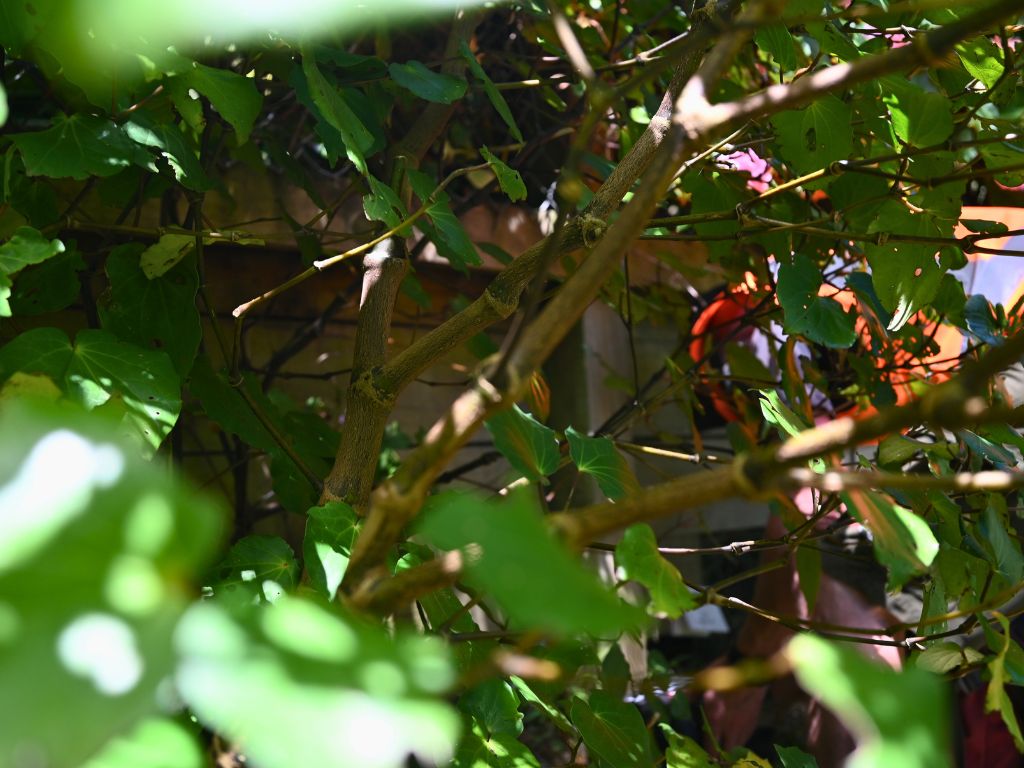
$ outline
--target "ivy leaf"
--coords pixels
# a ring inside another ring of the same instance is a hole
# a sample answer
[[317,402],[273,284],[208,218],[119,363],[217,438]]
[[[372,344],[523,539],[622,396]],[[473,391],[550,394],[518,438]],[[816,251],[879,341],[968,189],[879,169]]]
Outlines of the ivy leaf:
[[464,40],[459,43],[460,53],[466,61],[470,71],[476,79],[481,82],[490,102],[507,126],[517,142],[523,142],[523,136],[505,99],[473,54]]
[[365,177],[368,172],[364,155],[373,145],[374,139],[372,134],[361,121],[337,89],[330,84],[317,67],[316,59],[311,50],[304,48],[302,58],[302,69],[309,87],[310,94],[316,106],[327,122],[339,132],[345,145],[347,157]]
[[20,273],[11,297],[11,308],[17,316],[31,316],[54,312],[64,309],[76,301],[80,295],[81,286],[78,273],[86,267],[85,261],[77,250],[70,246],[68,250]]
[[153,279],[161,276],[171,269],[194,248],[196,240],[195,236],[176,234],[163,234],[158,242],[146,248],[139,258],[139,264],[146,278]]
[[[930,768],[948,763],[947,691],[942,681],[931,673],[916,669],[898,672],[881,663],[874,662],[844,644],[830,642],[806,632],[794,638],[785,651],[801,687],[835,713],[856,739],[857,749],[845,764],[850,768],[872,768],[898,765],[902,768]],[[904,706],[911,701],[915,706]]]
[[488,736],[503,735],[518,737],[523,731],[523,716],[519,709],[519,700],[514,690],[506,681],[499,679],[492,679],[479,684],[470,689],[459,697],[458,705],[461,710],[472,716]]
[[548,427],[540,423],[529,414],[520,409],[516,404],[512,408],[496,414],[485,422],[485,426],[492,436],[496,447],[516,470],[531,481],[542,481],[558,468],[560,457],[556,433]]
[[10,276],[15,274],[27,266],[41,263],[65,250],[64,244],[58,239],[48,240],[42,236],[40,232],[30,227],[19,227],[7,241],[0,246],[0,273]]
[[409,171],[407,176],[415,193],[424,204],[432,199],[427,211],[432,226],[420,220],[420,226],[435,244],[439,253],[449,261],[453,267],[465,273],[468,266],[475,266],[481,264],[480,257],[462,225],[451,209],[448,195],[443,192],[436,192],[433,180],[424,173],[417,171]]
[[99,306],[102,326],[124,340],[133,342],[145,348],[162,350],[170,357],[179,376],[184,377],[192,367],[199,347],[202,331],[196,300],[199,284],[198,270],[194,259],[184,261],[160,276],[149,279],[140,265],[140,244],[127,244],[115,248],[108,256],[106,270],[110,283],[110,291],[106,301]]
[[650,592],[652,613],[674,619],[697,606],[692,594],[683,582],[679,570],[659,553],[655,534],[648,524],[637,524],[627,528],[615,549],[616,563],[627,579],[642,584]]
[[118,339],[106,331],[86,330],[79,332],[73,345],[62,331],[52,328],[38,328],[23,333],[0,349],[0,379],[8,379],[15,371],[43,374],[52,379],[65,394],[89,410],[105,405],[123,408],[122,423],[130,435],[138,439],[144,452],[150,456],[173,428],[181,409],[179,379],[170,360],[164,353],[144,349]]
[[267,582],[272,582],[285,590],[292,590],[297,585],[300,570],[293,551],[283,539],[273,536],[251,535],[243,538],[234,544],[216,570],[219,580],[215,586],[215,591],[243,589],[253,590],[255,594],[269,600],[277,599],[277,591],[271,592]]
[[[985,708],[986,712],[998,712],[1010,733],[1019,752],[1024,752],[1024,741],[1012,702],[1006,692],[1005,687],[1008,681],[1007,668],[1007,657],[1013,642],[1009,622],[1006,617],[999,613],[993,614],[1003,628],[1002,641],[997,648],[992,649],[997,652],[988,665],[990,678],[986,692]],[[990,632],[985,624],[987,638],[991,638],[995,633]]]
[[[158,157],[166,161],[176,180],[189,189],[202,192],[210,189],[214,186],[203,169],[198,157],[197,149],[175,123],[161,123],[142,113],[134,113],[133,119],[124,125],[124,130],[130,139],[140,145],[153,149]],[[143,164],[152,169],[157,170],[156,164],[151,161]]]
[[570,455],[580,472],[593,475],[602,491],[611,500],[617,500],[638,490],[639,485],[630,467],[609,438],[603,437],[588,437],[569,427],[565,433],[569,445]]
[[600,635],[636,626],[644,620],[641,612],[620,600],[598,581],[597,577],[555,540],[546,526],[529,489],[516,489],[501,499],[485,501],[469,493],[448,492],[430,498],[418,530],[433,545],[448,550],[462,549],[466,552],[466,582],[494,598],[517,627],[541,629],[565,636],[582,632]]
[[579,731],[588,749],[603,761],[618,768],[648,768],[655,763],[651,754],[650,740],[642,717],[637,707],[599,690],[591,693],[588,701],[580,697],[574,698],[570,712],[571,720]]
[[973,39],[959,43],[956,47],[956,51],[965,68],[972,77],[983,83],[986,87],[991,89],[1003,74],[1004,68],[1002,51],[990,40],[984,36],[978,36]]
[[[186,489],[166,468],[142,461],[134,447],[124,445],[106,420],[61,405],[8,401],[0,411],[0,582],[5,632],[0,672],[5,690],[17,691],[20,707],[6,707],[0,732],[0,761],[9,766],[14,755],[31,754],[36,762],[50,766],[95,765],[86,761],[108,741],[156,711],[157,689],[173,670],[171,632],[192,598],[221,534],[223,511],[202,496]],[[66,724],[54,729],[50,717]],[[146,766],[141,762],[119,765]]]
[[660,722],[659,726],[668,744],[665,753],[665,768],[714,768],[715,765],[704,748],[691,737],[676,733],[668,723]]
[[781,73],[790,72],[796,69],[799,64],[799,60],[797,54],[796,41],[784,24],[768,24],[758,29],[755,35],[755,41],[758,47],[769,53],[779,66]]
[[849,348],[857,339],[853,315],[845,311],[835,299],[817,295],[821,284],[821,273],[811,259],[801,254],[795,257],[792,263],[782,265],[779,271],[777,291],[778,299],[785,313],[785,327],[788,332],[803,335],[810,340],[834,348]]
[[[921,309],[935,298],[946,270],[936,259],[936,245],[909,242],[892,242],[885,244],[869,244],[865,248],[875,291],[886,310],[894,313],[887,327],[890,332],[898,331]],[[874,232],[897,232],[914,236],[944,237],[942,226],[929,213],[912,213],[899,202],[891,201],[882,208],[875,223],[868,230]]]
[[479,723],[474,722],[470,731],[465,734],[452,764],[452,768],[541,768],[541,763],[528,747],[512,735],[506,734],[492,734],[489,738]]
[[[284,595],[269,609],[242,604],[229,611],[221,600],[196,602],[180,623],[173,637],[180,661],[175,681],[182,698],[201,724],[236,742],[252,763],[267,768],[291,768],[296,765],[355,766],[362,768],[402,768],[411,753],[426,765],[447,764],[453,753],[459,730],[459,716],[439,696],[452,682],[452,671],[444,647],[432,639],[399,634],[394,637],[378,626],[359,623],[336,605],[330,610],[313,602]],[[368,740],[368,728],[388,737]]]
[[256,119],[262,108],[263,98],[257,89],[254,80],[226,69],[210,67],[197,63],[193,63],[191,70],[180,77],[186,84],[207,98],[212,106],[231,126],[235,130],[239,146],[246,143]]
[[779,113],[772,118],[784,156],[797,171],[802,174],[825,168],[834,161],[846,159],[851,153],[853,146],[852,109],[833,95],[827,95],[801,109]]
[[868,491],[850,490],[842,495],[847,506],[856,519],[871,531],[877,559],[889,569],[889,589],[901,587],[909,578],[926,570],[938,554],[939,544],[929,526],[922,518],[897,504],[883,494]]
[[525,184],[519,172],[511,168],[485,146],[480,148],[480,152],[495,174],[502,190],[512,202],[527,198],[527,192]]
[[11,135],[11,141],[22,155],[26,171],[30,176],[69,177],[80,180],[93,176],[105,177],[114,175],[132,164],[145,165],[149,158],[116,124],[107,119],[79,114],[68,117],[61,115],[54,118],[52,127],[44,131]]
[[330,600],[334,599],[348,564],[355,539],[359,529],[358,518],[354,510],[343,502],[335,501],[309,509],[303,543],[303,560],[312,586]]
[[900,140],[914,147],[925,147],[945,141],[953,131],[952,105],[948,98],[938,92],[927,92],[905,80],[890,77],[884,79],[884,86],[888,92],[883,95],[883,102],[888,106],[893,129]]
[[206,768],[207,759],[199,739],[197,726],[187,727],[180,721],[166,717],[152,717],[143,721],[128,733],[119,735],[107,743],[100,753],[88,760],[81,768],[165,768],[170,765],[179,768]]
[[933,643],[922,652],[914,657],[915,666],[937,674],[943,674],[962,667],[975,664],[983,660],[983,655],[973,648],[969,646],[962,647],[953,642],[946,642]]
[[391,63],[388,68],[391,78],[399,85],[425,100],[443,104],[451,104],[464,96],[467,88],[466,80],[447,74],[434,72],[418,61],[414,60],[405,63]]
[[371,173],[365,176],[371,191],[363,197],[363,206],[366,217],[372,221],[381,221],[389,228],[394,229],[409,216],[401,200],[393,189],[379,180]]

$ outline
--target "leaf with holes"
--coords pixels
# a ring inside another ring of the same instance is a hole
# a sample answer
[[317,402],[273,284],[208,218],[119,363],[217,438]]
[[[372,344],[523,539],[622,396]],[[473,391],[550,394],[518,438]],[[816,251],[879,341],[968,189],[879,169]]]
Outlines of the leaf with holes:
[[162,352],[145,349],[118,339],[107,331],[87,330],[80,331],[73,345],[63,331],[52,328],[40,328],[24,332],[0,349],[0,380],[6,380],[15,372],[44,374],[52,379],[68,397],[90,410],[103,407],[110,413],[121,413],[121,422],[127,433],[138,440],[144,454],[151,455],[173,428],[181,408],[180,381],[169,358]]
[[513,202],[526,199],[527,195],[526,186],[519,172],[511,168],[499,158],[497,157],[486,146],[480,148],[481,155],[487,162],[495,174],[502,190],[509,198]]
[[800,174],[804,174],[828,167],[832,162],[847,159],[853,148],[852,109],[833,95],[827,95],[800,109],[779,113],[772,118],[784,156]]
[[[260,535],[249,535],[235,543],[215,570],[219,578],[214,586],[215,592],[243,589],[268,600],[277,599],[278,589],[291,590],[297,585],[300,570],[293,551],[287,543],[279,537]],[[267,582],[272,582],[276,587]]]

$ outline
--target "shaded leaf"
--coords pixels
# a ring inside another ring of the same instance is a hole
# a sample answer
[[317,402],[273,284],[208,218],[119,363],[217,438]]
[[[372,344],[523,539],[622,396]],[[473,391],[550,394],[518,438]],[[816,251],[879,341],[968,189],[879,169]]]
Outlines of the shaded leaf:
[[777,291],[778,299],[785,313],[785,327],[788,332],[801,334],[810,340],[835,348],[849,348],[856,340],[855,317],[846,311],[835,299],[817,295],[822,284],[820,272],[810,258],[801,254],[796,256],[791,264],[782,265],[779,271]]
[[267,586],[268,581],[286,590],[292,590],[298,582],[299,567],[291,547],[280,537],[260,535],[249,535],[236,542],[216,569],[219,579],[215,589],[231,590],[241,587],[253,590],[256,595],[269,599],[275,599],[279,590]]
[[480,153],[490,166],[497,178],[501,189],[509,198],[513,202],[526,199],[527,193],[525,184],[519,172],[511,168],[484,146],[480,148]]
[[16,134],[9,137],[22,156],[27,174],[34,176],[65,177],[85,179],[91,176],[110,176],[133,164],[147,164],[149,156],[127,137],[122,129],[110,120],[79,114],[69,116],[56,116],[51,128],[40,132]]
[[953,642],[948,641],[931,644],[922,652],[914,657],[915,666],[922,669],[938,674],[943,674],[968,665],[976,664],[984,658],[977,650],[968,646],[962,647]]
[[479,684],[467,691],[459,697],[458,705],[460,709],[473,717],[485,733],[490,737],[503,734],[517,737],[523,732],[523,715],[519,711],[519,699],[510,684],[500,679],[492,679]]
[[139,264],[146,278],[151,279],[161,276],[178,264],[195,246],[196,238],[190,235],[166,234],[161,236],[157,243],[147,247],[143,250],[139,259]]
[[320,71],[316,63],[315,57],[309,49],[303,49],[302,66],[312,99],[327,122],[339,132],[345,145],[347,156],[361,174],[366,175],[368,171],[364,155],[373,145],[373,136],[345,100],[339,90],[330,84]]
[[467,84],[465,80],[448,74],[434,72],[418,61],[413,60],[406,63],[391,62],[388,69],[391,77],[397,84],[428,101],[445,104],[450,104],[460,99],[465,95]]
[[482,83],[486,94],[492,105],[509,129],[513,137],[519,142],[523,142],[523,136],[504,97],[472,53],[465,41],[460,41],[459,46],[460,53],[466,61],[470,71],[476,79]]
[[818,768],[818,763],[814,757],[795,747],[786,747],[775,745],[775,749],[778,755],[781,764],[781,768]]
[[642,716],[635,706],[602,691],[593,691],[588,700],[578,697],[573,700],[570,713],[571,720],[579,731],[589,751],[616,768],[649,768],[653,763],[649,738]]
[[472,729],[464,736],[454,760],[451,768],[541,768],[541,764],[527,746],[509,734],[496,734],[488,737],[479,724],[474,722]]
[[801,109],[782,112],[771,118],[777,132],[777,138],[786,158],[799,173],[807,173],[827,167],[831,162],[847,159],[853,148],[852,109],[833,95],[826,95]]

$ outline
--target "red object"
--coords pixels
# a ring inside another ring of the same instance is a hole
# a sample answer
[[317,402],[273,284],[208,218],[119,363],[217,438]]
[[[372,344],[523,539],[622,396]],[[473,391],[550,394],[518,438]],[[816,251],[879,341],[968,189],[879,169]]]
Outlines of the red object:
[[960,701],[961,716],[964,730],[963,751],[963,768],[1018,768],[1021,764],[1021,757],[1017,752],[1011,735],[997,712],[985,713],[985,689],[981,688],[962,697]]

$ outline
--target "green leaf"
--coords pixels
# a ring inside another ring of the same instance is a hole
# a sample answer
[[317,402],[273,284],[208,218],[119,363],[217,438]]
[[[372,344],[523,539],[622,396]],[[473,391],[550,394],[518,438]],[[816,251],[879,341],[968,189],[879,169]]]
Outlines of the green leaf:
[[391,78],[399,85],[425,100],[443,104],[451,104],[464,96],[467,88],[466,80],[446,74],[434,72],[418,61],[413,60],[406,63],[391,63],[388,68]]
[[[202,192],[212,188],[213,184],[207,176],[198,157],[198,149],[176,124],[159,122],[144,113],[133,113],[133,119],[124,125],[124,129],[130,139],[140,145],[152,149],[157,157],[165,161],[173,174],[175,179],[190,190]],[[157,170],[157,165],[147,154],[145,165],[152,170]]]
[[788,332],[803,335],[810,340],[834,348],[849,348],[856,341],[855,318],[834,299],[817,295],[821,284],[821,273],[811,259],[801,254],[796,256],[791,264],[783,264],[779,271],[777,291],[778,299],[785,313],[785,327]]
[[[1020,166],[1024,161],[1024,152],[1019,145],[1009,142],[982,144],[978,148],[987,168],[993,170],[1010,166]],[[1012,171],[993,174],[993,178],[1000,183],[1010,187],[1024,184],[1024,172],[1018,168]]]
[[[1008,533],[1009,524],[1005,517],[1005,499],[992,495],[978,526],[977,527],[990,547],[998,572],[1014,583],[1020,582],[1024,574],[1024,562],[1019,545],[1015,543]],[[1002,507],[1002,514],[996,507]]]
[[507,126],[517,142],[524,142],[523,136],[504,97],[479,63],[464,40],[459,43],[460,53],[466,61],[470,71],[476,79],[481,82],[490,102]]
[[303,545],[303,560],[311,585],[328,599],[333,600],[346,570],[356,536],[359,530],[358,518],[351,506],[339,501],[309,508]]
[[654,532],[648,524],[637,524],[627,528],[615,549],[615,558],[626,579],[640,583],[650,592],[652,613],[674,619],[697,606],[692,594],[683,582],[679,570],[659,553]]
[[580,697],[574,698],[570,712],[571,720],[579,731],[589,751],[600,757],[602,761],[618,768],[649,768],[653,763],[649,738],[642,716],[635,706],[602,691],[593,691],[588,701]]
[[480,148],[480,153],[494,172],[498,180],[500,188],[509,198],[513,202],[526,199],[527,193],[525,184],[519,172],[511,168],[484,146]]
[[360,624],[337,606],[330,608],[285,595],[271,607],[238,605],[232,613],[216,600],[197,603],[188,612],[175,632],[175,644],[181,660],[175,680],[178,692],[203,725],[229,738],[254,764],[266,768],[293,768],[297,765],[372,768],[401,768],[410,753],[426,764],[445,764],[452,756],[459,730],[459,717],[440,696],[454,680],[444,647],[433,639],[398,634],[394,638],[378,626]]
[[990,678],[986,692],[985,712],[999,712],[1004,723],[1012,736],[1018,752],[1024,752],[1024,741],[1012,702],[1006,692],[1005,687],[1007,681],[1007,656],[1013,642],[1008,619],[996,612],[995,617],[1003,627],[1002,644],[996,649],[996,656],[990,660],[988,666]]
[[391,187],[378,180],[371,174],[367,174],[366,179],[370,187],[370,192],[363,197],[364,212],[367,218],[372,221],[381,221],[388,227],[393,229],[409,216],[397,194]]
[[927,92],[904,79],[891,77],[884,80],[884,86],[887,90],[882,101],[888,106],[893,129],[900,140],[914,147],[925,147],[945,141],[953,131],[952,110],[950,100],[938,92]]
[[759,28],[755,35],[755,41],[758,47],[769,53],[779,66],[781,73],[790,72],[796,69],[800,63],[797,55],[796,42],[793,36],[783,24],[770,24]]
[[16,316],[33,316],[62,310],[74,303],[80,295],[81,285],[78,273],[87,266],[80,253],[72,247],[62,253],[20,273],[11,296],[11,308]]
[[847,159],[853,148],[852,109],[833,95],[826,95],[801,109],[782,112],[772,118],[784,156],[797,171],[802,174],[825,168],[832,162]]
[[818,763],[814,757],[795,747],[786,747],[775,745],[775,749],[778,755],[781,766],[781,768],[818,768]]
[[165,717],[153,717],[141,722],[128,734],[119,736],[108,743],[99,754],[87,761],[82,768],[206,768],[208,760],[195,729],[190,729],[178,721]]
[[218,580],[215,586],[215,591],[243,589],[251,590],[258,596],[270,600],[275,600],[280,590],[269,586],[268,581],[285,590],[292,590],[297,585],[300,570],[293,551],[286,541],[278,537],[262,535],[249,535],[235,543],[216,569]]
[[0,349],[0,380],[7,380],[15,371],[44,374],[49,377],[73,400],[90,410],[106,405],[122,412],[121,422],[126,431],[140,442],[144,452],[151,455],[173,428],[181,408],[180,384],[170,359],[162,352],[147,350],[119,340],[106,331],[84,330],[79,333],[73,346],[63,331],[51,328],[40,328],[25,332]]
[[964,66],[971,76],[983,83],[986,87],[991,89],[997,82],[1004,71],[1003,56],[1001,50],[990,40],[982,35],[960,43],[956,46],[956,51]]
[[529,414],[520,409],[516,404],[510,409],[497,413],[485,422],[486,427],[493,437],[495,446],[516,470],[531,481],[542,481],[558,468],[560,457],[556,433],[548,427],[540,423]]
[[431,498],[423,515],[419,530],[434,545],[447,550],[461,549],[466,551],[466,582],[494,598],[516,626],[546,630],[560,635],[586,632],[597,635],[618,631],[643,622],[643,616],[637,609],[622,602],[555,539],[545,525],[531,491],[525,488],[515,490],[501,499],[485,501],[472,494],[455,492],[443,493]]
[[452,768],[541,768],[541,764],[527,746],[509,734],[496,734],[489,737],[478,723],[474,723],[471,730],[464,736],[454,760],[451,764]]
[[1008,228],[1006,224],[1002,222],[990,220],[972,219],[961,219],[960,223],[964,225],[968,230],[975,233],[1002,234],[1007,232]]
[[156,244],[146,247],[139,258],[139,264],[146,278],[151,280],[161,276],[171,269],[185,257],[195,246],[196,238],[192,235],[166,234],[161,236]]
[[141,461],[135,448],[122,444],[106,421],[68,406],[11,402],[0,411],[0,635],[0,676],[5,694],[17,692],[18,707],[6,707],[0,729],[0,765],[17,765],[24,754],[39,763],[60,768],[81,765],[108,741],[157,711],[157,692],[172,671],[171,632],[198,588],[197,578],[207,565],[222,531],[223,513],[207,499],[183,488],[165,468]]
[[610,500],[618,500],[639,490],[639,485],[629,465],[610,439],[605,437],[588,437],[569,427],[565,433],[569,446],[571,459],[576,465],[580,472],[593,475],[602,491]]
[[1,83],[0,85],[0,127],[2,127],[6,122],[9,116],[9,107],[5,89]]
[[226,69],[216,68],[194,63],[191,70],[181,77],[187,85],[206,97],[212,106],[235,131],[239,145],[246,143],[256,119],[261,111],[263,98],[257,89],[254,80]]
[[876,768],[880,766],[900,766],[904,768],[931,768],[948,764],[949,744],[947,691],[941,680],[928,672],[914,668],[897,673],[884,664],[870,661],[864,655],[842,643],[832,643],[808,633],[798,635],[787,646],[786,653],[799,683],[807,692],[821,700],[851,732],[856,740],[857,749],[845,764],[849,768]]
[[[937,249],[935,245],[910,242],[892,242],[885,244],[869,244],[864,248],[871,269],[873,286],[885,309],[894,315],[886,329],[892,332],[898,331],[922,308],[928,305],[937,293],[946,270],[935,258]],[[926,213],[912,213],[901,203],[892,200],[884,206],[869,232],[894,232],[914,236],[941,237],[946,235],[934,217]]]
[[7,241],[0,246],[0,273],[7,275],[14,275],[27,266],[41,263],[65,251],[64,245],[59,239],[47,240],[36,230],[30,227],[19,227]]
[[32,176],[66,177],[85,179],[91,176],[110,176],[133,164],[145,165],[149,159],[147,154],[128,138],[122,129],[109,120],[80,114],[55,117],[51,128],[39,132],[15,134],[10,137],[14,145],[22,155],[27,173]]
[[[192,367],[203,335],[196,300],[200,282],[195,259],[182,261],[169,271],[161,272],[159,277],[148,278],[140,264],[140,244],[127,244],[115,248],[108,256],[106,270],[110,283],[110,291],[106,301],[99,307],[102,326],[122,339],[135,343],[144,348],[161,350],[169,356],[179,376],[184,377]],[[151,250],[147,248],[142,258]]]
[[938,554],[939,545],[927,522],[917,515],[893,502],[888,496],[870,491],[852,490],[841,495],[847,506],[856,519],[867,527],[872,533],[876,557],[889,569],[889,588],[901,587],[912,576],[926,570]]
[[932,644],[922,652],[914,657],[914,662],[916,667],[938,674],[943,674],[962,667],[975,664],[983,660],[983,655],[970,646],[962,647],[953,642],[946,641]]
[[416,194],[424,204],[432,198],[433,202],[428,206],[427,213],[432,224],[428,224],[421,219],[419,225],[435,245],[441,255],[460,271],[467,272],[467,267],[481,264],[480,257],[462,225],[451,209],[448,195],[443,192],[436,192],[433,180],[425,174],[417,171],[408,171],[407,176]]
[[472,716],[489,737],[502,734],[517,737],[523,732],[523,715],[519,711],[519,699],[510,684],[503,680],[493,679],[479,684],[470,689],[459,698],[458,705],[461,710]]
[[512,675],[509,680],[516,689],[523,701],[534,706],[557,727],[565,733],[574,733],[574,727],[561,711],[540,697],[524,679]]
[[668,723],[660,722],[659,726],[668,744],[665,753],[665,768],[714,768],[714,764],[704,748],[691,737],[676,733]]
[[339,132],[345,145],[348,158],[364,176],[368,173],[364,154],[372,147],[374,140],[373,136],[345,100],[340,91],[329,83],[317,67],[316,59],[311,50],[303,49],[302,66],[312,99],[327,122]]

